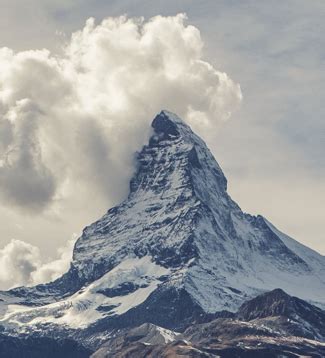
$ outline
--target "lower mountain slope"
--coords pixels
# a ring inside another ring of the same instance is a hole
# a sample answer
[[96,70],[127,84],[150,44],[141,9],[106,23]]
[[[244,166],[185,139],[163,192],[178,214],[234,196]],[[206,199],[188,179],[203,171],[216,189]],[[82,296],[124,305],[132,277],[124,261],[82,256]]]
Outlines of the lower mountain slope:
[[298,298],[290,296],[280,289],[265,293],[243,304],[235,315],[230,318],[220,318],[204,323],[194,323],[182,333],[173,332],[151,324],[144,324],[139,327],[121,330],[112,335],[91,357],[96,358],[155,357],[250,357],[298,357],[305,356],[322,358],[325,354],[325,348],[324,311]]
[[19,337],[21,338],[8,336],[0,334],[0,357],[9,358],[60,358],[68,357],[71,358],[87,358],[92,354],[91,350],[85,348],[81,345],[72,340],[66,339],[57,340],[46,337]]

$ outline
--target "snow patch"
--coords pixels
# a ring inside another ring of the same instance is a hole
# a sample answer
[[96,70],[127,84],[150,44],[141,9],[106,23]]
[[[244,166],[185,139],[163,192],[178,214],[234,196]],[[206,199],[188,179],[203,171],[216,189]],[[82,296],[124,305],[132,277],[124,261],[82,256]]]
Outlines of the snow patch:
[[[35,325],[41,323],[52,323],[67,326],[71,328],[85,328],[91,324],[104,317],[122,314],[144,302],[147,298],[157,287],[161,282],[157,279],[161,276],[169,274],[169,270],[152,262],[150,257],[146,256],[141,258],[128,258],[122,262],[112,270],[88,286],[83,288],[67,299],[37,308],[33,307],[14,305],[9,304],[7,310],[0,321],[1,324],[12,323],[14,322],[19,325]],[[108,297],[102,293],[106,289],[111,288],[115,288],[126,282],[131,282],[138,285],[135,291],[124,295],[118,295],[114,297]]]

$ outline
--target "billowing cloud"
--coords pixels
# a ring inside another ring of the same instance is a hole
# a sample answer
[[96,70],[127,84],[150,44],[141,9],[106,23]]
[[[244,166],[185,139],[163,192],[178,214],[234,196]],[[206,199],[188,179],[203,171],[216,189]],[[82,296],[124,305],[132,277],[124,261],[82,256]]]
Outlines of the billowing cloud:
[[72,257],[72,253],[74,244],[76,240],[76,236],[74,236],[69,240],[67,241],[66,245],[57,249],[57,258],[40,264],[37,269],[31,272],[31,278],[32,284],[37,284],[52,281],[59,277],[69,269]]
[[0,252],[0,285],[1,289],[7,289],[18,286],[25,285],[35,285],[44,282],[52,281],[57,278],[66,271],[69,267],[72,256],[72,249],[75,241],[75,237],[67,242],[66,246],[59,248],[57,254],[57,258],[46,262],[42,262],[41,254],[39,248],[23,241],[19,240],[11,240]]
[[[48,202],[54,194],[55,190],[55,180],[49,169],[42,163],[40,144],[37,137],[38,123],[39,117],[41,113],[37,107],[27,99],[18,100],[15,106],[11,109],[14,116],[15,123],[13,126],[9,121],[4,120],[4,126],[9,125],[9,132],[12,136],[11,143],[4,143],[3,147],[7,147],[0,167],[0,185],[4,198],[13,203],[24,206],[28,206],[32,209],[38,209]],[[7,139],[9,139],[5,134],[2,135]]]
[[30,244],[17,240],[13,240],[3,248],[0,252],[0,278],[1,286],[5,285],[14,286],[21,284],[27,284],[31,283],[31,276],[32,272],[36,270],[38,265],[40,264],[40,253],[38,248]]
[[122,17],[105,19],[101,24],[95,25],[94,19],[89,19],[83,29],[73,34],[69,43],[65,44],[61,55],[53,55],[47,50],[15,52],[7,48],[0,49],[0,197],[7,207],[14,206],[29,212],[39,212],[68,197],[73,198],[102,196],[106,198],[108,204],[120,200],[125,193],[132,170],[133,153],[146,142],[149,132],[149,124],[154,115],[162,109],[174,111],[189,121],[199,132],[211,135],[220,122],[228,119],[241,100],[240,87],[225,74],[218,71],[202,59],[203,43],[197,28],[185,24],[186,17],[181,14],[173,17],[157,16],[146,22],[142,19]]

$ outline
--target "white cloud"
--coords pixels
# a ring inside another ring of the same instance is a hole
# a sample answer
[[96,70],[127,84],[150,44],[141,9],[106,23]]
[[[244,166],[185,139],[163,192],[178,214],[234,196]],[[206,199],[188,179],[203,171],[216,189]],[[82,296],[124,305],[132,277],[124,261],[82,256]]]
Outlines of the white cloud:
[[219,123],[227,119],[242,99],[240,88],[224,73],[218,72],[208,63],[202,60],[202,41],[198,29],[185,23],[185,16],[181,14],[173,17],[157,16],[148,21],[126,17],[108,18],[96,27],[94,19],[89,19],[82,30],[74,33],[61,56],[52,56],[48,50],[16,52],[6,48],[0,49],[0,195],[7,206],[17,207],[29,212],[39,212],[56,203],[64,205],[64,200],[79,200],[82,194],[86,206],[86,198],[104,197],[111,204],[121,199],[127,189],[128,181],[133,169],[132,161],[134,152],[146,142],[149,132],[149,124],[155,114],[164,108],[174,111],[189,121],[195,129],[209,137],[213,134]]
[[69,269],[72,257],[73,247],[77,237],[75,236],[67,242],[65,246],[58,248],[57,252],[58,258],[51,261],[46,262],[40,265],[36,270],[31,273],[31,279],[33,284],[37,284],[52,281],[59,277]]
[[72,256],[72,249],[76,239],[75,237],[67,242],[66,246],[62,247],[57,250],[57,254],[58,258],[46,262],[42,262],[40,251],[37,247],[23,241],[17,240],[11,240],[0,252],[0,285],[1,289],[7,289],[18,286],[25,285],[29,286],[38,284],[40,283],[52,281],[68,270]]
[[21,284],[27,284],[31,283],[31,273],[36,270],[37,267],[40,263],[40,253],[38,248],[22,241],[17,240],[13,240],[3,248],[0,252],[0,280],[1,286],[15,286]]

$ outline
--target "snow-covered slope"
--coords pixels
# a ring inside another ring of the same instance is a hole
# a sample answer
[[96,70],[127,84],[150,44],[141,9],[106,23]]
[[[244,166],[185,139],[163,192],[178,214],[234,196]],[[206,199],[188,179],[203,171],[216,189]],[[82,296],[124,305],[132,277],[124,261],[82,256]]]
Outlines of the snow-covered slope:
[[21,288],[0,294],[0,323],[8,330],[20,332],[27,331],[31,326],[44,332],[50,326],[52,331],[60,327],[66,329],[88,329],[94,334],[105,329],[150,322],[176,329],[176,322],[186,321],[191,316],[225,310],[235,311],[243,302],[263,292],[277,288],[321,306],[325,306],[325,258],[282,234],[263,218],[245,214],[227,193],[227,181],[222,171],[204,142],[177,116],[163,110],[152,122],[154,133],[149,142],[137,156],[137,170],[130,183],[130,194],[124,202],[108,211],[102,218],[85,228],[75,246],[70,271],[61,278],[52,283],[31,288]]
[[265,222],[268,226],[281,240],[287,247],[306,262],[307,262],[309,267],[312,268],[313,272],[317,274],[321,278],[325,277],[325,268],[324,263],[325,257],[311,249],[291,238],[277,229],[277,228],[264,218]]
[[50,304],[38,306],[37,308],[24,305],[9,305],[7,311],[3,313],[1,323],[13,326],[15,325],[20,326],[20,321],[27,321],[31,325],[36,326],[41,323],[52,323],[75,329],[81,328],[85,328],[96,321],[104,317],[111,315],[120,315],[145,301],[148,296],[155,290],[160,282],[159,278],[169,273],[169,270],[153,263],[147,255],[140,259],[135,257],[126,259],[106,274],[67,298]]

